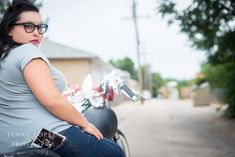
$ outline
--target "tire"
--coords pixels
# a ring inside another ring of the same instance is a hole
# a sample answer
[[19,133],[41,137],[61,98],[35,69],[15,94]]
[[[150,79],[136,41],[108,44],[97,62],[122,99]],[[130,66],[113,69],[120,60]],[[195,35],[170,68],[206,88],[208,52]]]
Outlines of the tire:
[[117,130],[117,132],[114,138],[114,140],[122,149],[125,155],[125,157],[130,157],[130,153],[129,148],[125,135],[119,130]]

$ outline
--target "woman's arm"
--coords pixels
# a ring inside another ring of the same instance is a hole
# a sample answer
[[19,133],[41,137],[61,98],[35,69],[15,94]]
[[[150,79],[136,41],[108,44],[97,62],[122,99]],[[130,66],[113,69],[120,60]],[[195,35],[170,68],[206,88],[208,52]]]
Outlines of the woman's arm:
[[48,66],[42,59],[34,59],[28,63],[25,67],[23,71],[23,74],[27,83],[34,94],[41,104],[50,112],[57,117],[72,124],[79,126],[85,131],[93,135],[99,139],[103,138],[102,134],[93,125],[89,123],[83,115],[79,113],[67,99],[63,96],[61,94],[58,90],[53,79],[52,78],[49,67]]

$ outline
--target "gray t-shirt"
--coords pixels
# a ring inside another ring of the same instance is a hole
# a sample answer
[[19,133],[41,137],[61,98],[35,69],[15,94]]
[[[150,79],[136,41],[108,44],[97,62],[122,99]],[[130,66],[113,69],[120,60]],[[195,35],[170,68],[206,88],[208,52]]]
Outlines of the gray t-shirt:
[[30,147],[29,143],[32,141],[42,128],[46,128],[53,131],[58,132],[66,129],[71,126],[71,125],[66,122],[59,119],[46,110],[46,109],[36,98],[27,84],[24,78],[23,74],[23,70],[25,67],[32,59],[39,58],[43,59],[48,65],[50,69],[53,78],[59,91],[62,93],[66,86],[66,80],[63,74],[50,64],[48,60],[42,52],[35,46],[31,44],[25,44],[13,49],[5,59],[1,62],[0,75],[0,154],[6,152],[10,152],[24,148]]

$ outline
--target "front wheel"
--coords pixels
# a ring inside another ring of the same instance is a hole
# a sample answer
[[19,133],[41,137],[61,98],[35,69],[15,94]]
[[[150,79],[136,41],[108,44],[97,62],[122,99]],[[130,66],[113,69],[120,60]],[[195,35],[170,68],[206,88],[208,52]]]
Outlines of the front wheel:
[[125,135],[119,130],[117,130],[117,132],[114,138],[114,140],[122,149],[125,155],[125,157],[130,157],[130,153],[129,148]]

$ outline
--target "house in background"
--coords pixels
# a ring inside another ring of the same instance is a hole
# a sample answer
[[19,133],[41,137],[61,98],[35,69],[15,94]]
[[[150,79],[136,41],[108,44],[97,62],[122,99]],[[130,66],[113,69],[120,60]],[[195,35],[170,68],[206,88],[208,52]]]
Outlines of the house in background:
[[177,82],[175,81],[171,81],[167,83],[165,83],[167,84],[163,86],[159,89],[159,93],[161,93],[161,98],[167,99],[171,99],[175,100],[179,99],[179,93],[177,87]]
[[50,60],[51,64],[60,70],[67,77],[68,83],[71,86],[77,85],[81,86],[84,79],[87,75],[87,74],[91,74],[93,78],[93,84],[96,85],[103,79],[104,75],[112,71],[113,67],[110,65],[104,62],[97,56],[91,53],[77,49],[73,48],[54,42],[51,41],[45,38],[40,48],[48,58]]

